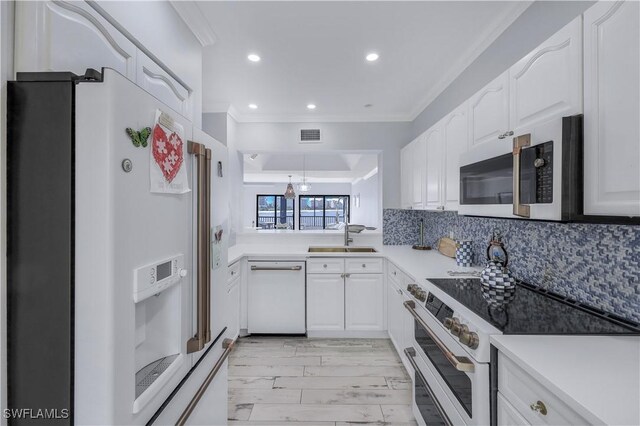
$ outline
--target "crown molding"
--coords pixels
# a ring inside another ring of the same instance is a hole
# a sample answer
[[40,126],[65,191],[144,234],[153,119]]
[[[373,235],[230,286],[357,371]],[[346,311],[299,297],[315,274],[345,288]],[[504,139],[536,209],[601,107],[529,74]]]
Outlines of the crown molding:
[[383,114],[363,116],[354,114],[348,115],[318,115],[309,113],[314,115],[257,114],[243,114],[239,112],[231,105],[226,108],[211,105],[202,113],[215,113],[226,112],[239,123],[270,123],[274,122],[283,123],[289,123],[293,122],[300,123],[315,123],[338,122],[409,122],[407,115],[387,115]]
[[170,1],[170,3],[175,10],[203,47],[210,46],[214,44],[217,40],[217,37],[198,5],[196,1],[179,1]]
[[512,8],[508,10],[497,20],[498,24],[491,28],[489,28],[478,36],[475,43],[472,44],[452,68],[425,96],[416,106],[406,118],[409,121],[413,121],[441,94],[487,49],[534,1],[521,1],[514,4]]

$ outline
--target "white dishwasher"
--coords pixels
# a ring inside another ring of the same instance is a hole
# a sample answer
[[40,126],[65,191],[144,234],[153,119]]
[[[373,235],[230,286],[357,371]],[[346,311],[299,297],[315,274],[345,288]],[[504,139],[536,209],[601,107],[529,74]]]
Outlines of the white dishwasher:
[[248,260],[248,334],[306,334],[306,280],[305,261],[266,261]]

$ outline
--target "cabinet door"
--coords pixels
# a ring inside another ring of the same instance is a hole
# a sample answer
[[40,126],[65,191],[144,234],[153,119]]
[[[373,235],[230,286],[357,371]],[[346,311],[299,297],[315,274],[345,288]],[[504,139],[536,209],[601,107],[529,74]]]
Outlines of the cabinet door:
[[467,151],[468,147],[468,127],[467,104],[465,103],[445,118],[443,124],[445,163],[444,183],[445,187],[444,194],[445,208],[448,210],[457,210],[459,205],[460,180],[459,163],[461,154]]
[[498,426],[505,426],[526,425],[530,425],[515,409],[504,397],[501,393],[498,392],[497,399],[497,422]]
[[137,85],[141,87],[171,108],[182,115],[190,119],[192,118],[190,95],[189,90],[183,86],[165,71],[150,58],[140,51],[138,51],[137,58],[137,74],[136,81]]
[[240,325],[240,284],[241,280],[239,276],[228,286],[227,293],[227,307],[228,311],[227,320],[228,328],[231,334],[234,338],[239,335]]
[[440,122],[427,131],[425,136],[426,150],[426,174],[425,209],[439,209],[443,208],[442,195],[442,175],[443,159],[442,144],[443,140],[441,126]]
[[412,207],[415,209],[425,209],[426,187],[426,142],[423,137],[420,137],[412,143],[413,147],[411,152],[412,156]]
[[517,63],[509,70],[510,80],[510,113],[511,123],[510,130],[515,131],[523,127],[531,127],[551,119],[580,113],[582,109],[582,17],[580,16],[570,23]]
[[383,274],[349,274],[345,281],[345,325],[347,330],[384,330],[384,297]]
[[103,67],[111,68],[135,82],[136,46],[107,21],[84,2],[48,1],[37,2],[16,2],[15,21],[15,72],[68,71],[78,74],[84,74],[87,68],[93,68],[99,71]]
[[391,280],[388,280],[387,285],[387,327],[390,338],[398,351],[402,351],[404,349],[402,346],[404,341],[403,336],[403,324],[400,310],[402,307],[403,300],[402,293]]
[[509,73],[507,71],[482,89],[469,99],[469,150],[488,142],[496,141],[499,135],[503,134],[509,130]]
[[413,190],[412,186],[413,180],[412,168],[413,164],[412,157],[412,145],[410,144],[401,149],[401,207],[404,209],[412,208],[412,200]]
[[344,279],[342,274],[307,274],[307,330],[344,330],[344,304],[345,300],[344,289]]
[[638,164],[640,156],[640,102],[638,96],[640,89],[640,4],[634,1],[621,2],[599,2],[584,13],[584,109],[584,184],[585,190],[584,213],[590,215],[613,215],[640,216],[640,168]]

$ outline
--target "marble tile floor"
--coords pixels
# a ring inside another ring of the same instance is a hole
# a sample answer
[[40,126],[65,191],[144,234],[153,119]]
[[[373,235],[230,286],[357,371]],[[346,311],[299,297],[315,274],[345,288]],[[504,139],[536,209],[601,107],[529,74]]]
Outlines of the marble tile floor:
[[229,357],[229,425],[337,426],[374,424],[379,425],[416,425],[415,420],[411,411],[411,381],[389,339],[309,339],[302,337],[248,337],[239,339],[237,346]]

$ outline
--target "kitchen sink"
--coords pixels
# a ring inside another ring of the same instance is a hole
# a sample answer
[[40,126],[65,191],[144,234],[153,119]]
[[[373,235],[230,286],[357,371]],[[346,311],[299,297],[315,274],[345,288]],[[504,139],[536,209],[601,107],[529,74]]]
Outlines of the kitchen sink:
[[342,246],[338,247],[309,247],[308,252],[313,253],[321,252],[322,253],[375,253],[378,251],[371,247],[347,247]]

